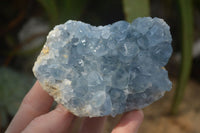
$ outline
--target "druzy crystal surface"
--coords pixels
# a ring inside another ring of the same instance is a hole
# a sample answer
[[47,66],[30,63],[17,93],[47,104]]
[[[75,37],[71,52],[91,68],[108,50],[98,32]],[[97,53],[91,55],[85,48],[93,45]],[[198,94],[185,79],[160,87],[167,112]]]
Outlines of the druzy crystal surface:
[[47,40],[33,68],[34,73],[42,86],[57,102],[63,105],[74,114],[78,116],[87,116],[92,117],[110,115],[114,116],[130,110],[140,109],[148,105],[157,100],[164,95],[165,92],[170,90],[172,85],[168,77],[168,73],[164,67],[172,53],[171,43],[172,39],[170,34],[169,27],[162,19],[146,17],[144,18],[139,18],[130,23],[123,21],[119,21],[109,25],[96,27],[79,21],[74,21],[70,20],[63,24],[55,26],[55,28],[51,31],[47,37]]

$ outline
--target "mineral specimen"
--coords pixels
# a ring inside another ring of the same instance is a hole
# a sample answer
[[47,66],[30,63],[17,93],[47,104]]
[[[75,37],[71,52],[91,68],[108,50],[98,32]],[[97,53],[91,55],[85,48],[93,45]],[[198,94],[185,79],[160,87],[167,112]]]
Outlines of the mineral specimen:
[[172,53],[171,41],[172,40],[168,25],[161,19],[156,18],[145,17],[143,18],[139,18],[130,23],[123,21],[119,21],[110,25],[96,27],[79,21],[74,21],[70,20],[63,24],[57,26],[51,31],[47,37],[47,40],[32,70],[45,91],[46,90],[59,103],[63,105],[74,114],[78,116],[87,116],[92,117],[110,115],[114,116],[130,110],[140,109],[148,105],[157,100],[164,95],[165,91],[169,91],[172,85],[168,78],[168,73],[164,67]]

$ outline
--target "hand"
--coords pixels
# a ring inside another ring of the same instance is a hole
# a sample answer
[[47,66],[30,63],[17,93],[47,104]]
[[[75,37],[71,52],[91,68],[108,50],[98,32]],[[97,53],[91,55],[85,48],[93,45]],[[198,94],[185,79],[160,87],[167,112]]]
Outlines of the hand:
[[[6,132],[7,133],[21,133],[19,132],[28,133],[68,133],[70,132],[70,128],[72,125],[72,123],[75,118],[75,116],[65,109],[62,105],[58,105],[55,109],[49,112],[53,102],[53,98],[46,93],[41,87],[38,81],[35,84],[25,97],[18,111],[13,119],[10,124]],[[113,129],[112,133],[136,133],[143,119],[143,115],[142,111],[132,111],[123,115],[120,121],[117,126]],[[106,120],[106,117],[97,117],[95,118],[85,118],[82,123],[82,125],[80,128],[80,133],[101,133],[103,129],[104,124]]]

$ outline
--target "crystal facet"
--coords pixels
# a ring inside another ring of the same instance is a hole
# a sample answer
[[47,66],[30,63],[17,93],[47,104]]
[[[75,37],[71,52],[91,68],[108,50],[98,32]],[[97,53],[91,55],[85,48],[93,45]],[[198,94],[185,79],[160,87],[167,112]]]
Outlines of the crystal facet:
[[164,67],[168,61],[172,53],[171,43],[172,39],[169,29],[169,27],[163,20],[158,18],[145,17],[134,20],[131,24],[125,21],[119,21],[110,25],[96,27],[82,22],[69,20],[64,24],[58,25],[51,31],[47,37],[47,40],[32,70],[45,91],[46,90],[59,103],[63,105],[74,114],[78,116],[87,116],[92,117],[110,115],[114,116],[124,112],[136,109],[140,109],[148,105],[157,100],[164,95],[165,91],[170,91],[172,84],[168,78],[168,74]]

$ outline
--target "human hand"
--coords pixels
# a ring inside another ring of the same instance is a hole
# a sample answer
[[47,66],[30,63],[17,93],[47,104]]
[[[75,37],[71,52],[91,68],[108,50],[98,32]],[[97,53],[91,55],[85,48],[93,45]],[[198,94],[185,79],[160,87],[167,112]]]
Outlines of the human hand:
[[[53,102],[53,98],[46,93],[41,87],[38,81],[37,81],[32,88],[28,93],[23,100],[21,105],[18,111],[13,119],[10,124],[6,132],[7,133],[21,133],[19,132],[28,133],[66,133],[70,132],[70,128],[72,125],[75,118],[75,116],[68,111],[62,105],[58,105],[54,110],[50,111]],[[130,111],[132,112],[125,113],[122,117],[120,121],[117,126],[113,129],[112,133],[136,133],[143,119],[143,112],[141,111]],[[80,128],[80,133],[101,133],[103,129],[104,124],[106,120],[106,117],[98,117],[94,118],[86,118],[84,119]]]

